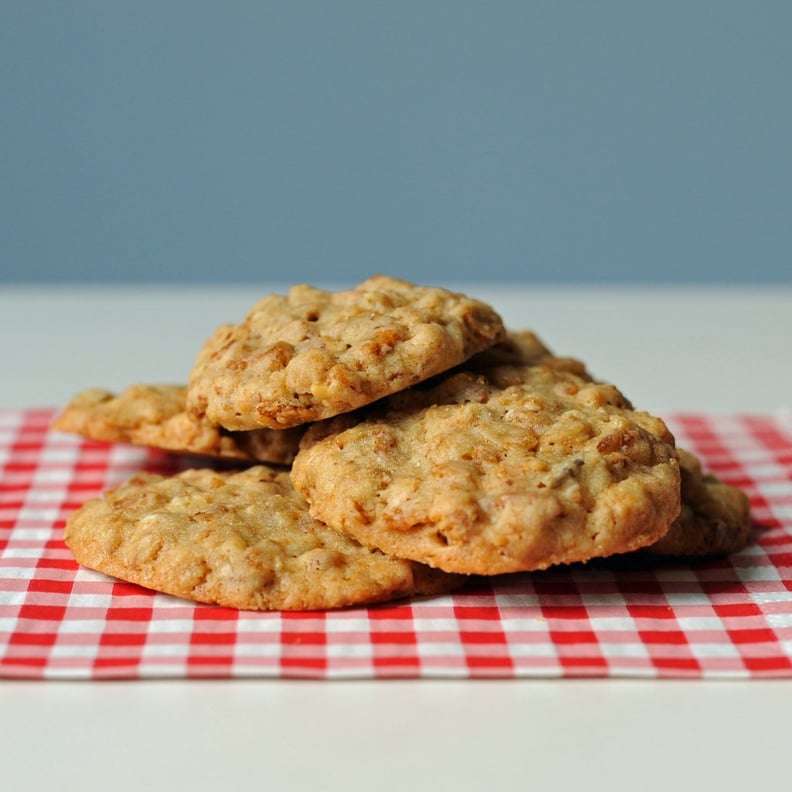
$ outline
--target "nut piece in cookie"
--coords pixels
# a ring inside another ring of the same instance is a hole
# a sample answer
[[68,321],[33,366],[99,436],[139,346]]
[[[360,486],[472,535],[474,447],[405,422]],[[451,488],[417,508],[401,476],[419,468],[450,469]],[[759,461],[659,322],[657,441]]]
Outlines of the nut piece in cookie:
[[247,432],[230,432],[186,414],[186,387],[178,385],[132,385],[118,394],[102,389],[88,389],[76,395],[54,421],[53,428],[103,442],[122,442],[176,452],[203,455],[233,460],[290,464],[297,452],[302,429],[276,430],[263,429]]
[[308,429],[291,471],[295,487],[308,499],[312,515],[369,546],[451,572],[487,575],[532,570],[625,552],[653,543],[663,536],[680,511],[679,471],[673,437],[660,419],[633,410],[615,386],[593,382],[577,364],[543,354],[533,365],[500,365],[453,372],[424,386],[399,393],[365,410],[362,416],[341,416]]
[[715,475],[703,472],[700,461],[693,453],[679,448],[681,479],[681,513],[664,537],[640,551],[659,555],[682,556],[703,556],[735,553],[744,548],[750,540],[752,524],[748,497],[742,490],[720,481]]
[[87,502],[66,521],[65,542],[81,565],[162,592],[201,602],[242,609],[314,610],[377,602],[418,594],[434,594],[458,588],[466,578],[441,573],[364,548],[355,541],[333,531],[310,518],[304,500],[294,490],[287,474],[260,465],[235,473],[191,469],[171,478],[142,473],[99,498]]
[[271,295],[257,303],[240,324],[221,326],[203,346],[190,377],[187,404],[190,415],[233,430],[250,430],[262,427],[283,428],[323,419],[358,408],[454,367],[499,340],[505,334],[501,319],[492,308],[477,300],[439,288],[425,287],[378,275],[347,291],[333,293],[303,285],[293,287],[286,296]]

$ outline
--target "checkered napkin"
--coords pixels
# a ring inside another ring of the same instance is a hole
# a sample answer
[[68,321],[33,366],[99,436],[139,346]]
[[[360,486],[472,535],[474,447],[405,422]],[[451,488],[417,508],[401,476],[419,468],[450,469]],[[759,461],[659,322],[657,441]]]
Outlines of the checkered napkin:
[[176,677],[430,678],[453,677],[792,677],[792,416],[666,415],[679,443],[700,455],[708,469],[749,492],[756,526],[755,542],[742,552],[729,558],[647,567],[600,563],[485,581],[454,595],[322,613],[253,613],[200,605],[149,591],[78,567],[62,541],[65,517],[86,499],[144,469],[171,474],[197,461],[124,445],[104,445],[49,431],[53,410],[0,411],[0,677],[86,679]]

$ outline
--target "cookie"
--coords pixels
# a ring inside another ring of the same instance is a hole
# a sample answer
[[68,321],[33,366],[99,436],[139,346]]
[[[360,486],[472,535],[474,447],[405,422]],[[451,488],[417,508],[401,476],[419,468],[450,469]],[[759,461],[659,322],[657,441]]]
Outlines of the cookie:
[[[516,331],[508,329],[503,339],[486,350],[477,354],[460,366],[459,370],[480,372],[500,366],[526,366],[547,365],[589,381],[595,381],[583,362],[575,358],[556,356],[533,331],[527,330]],[[628,399],[620,392],[619,399],[627,408],[633,408]]]
[[88,389],[76,395],[54,421],[53,428],[103,442],[123,442],[177,452],[196,454],[235,460],[290,464],[297,450],[302,430],[294,429],[278,431],[266,429],[248,432],[230,432],[193,418],[186,413],[186,387],[177,385],[141,385],[132,386],[117,394],[101,389]]
[[528,330],[517,331],[507,328],[503,338],[485,350],[471,357],[464,366],[464,370],[480,370],[502,365],[528,365],[535,364],[546,358],[554,358],[551,351],[535,332]]
[[287,296],[269,295],[252,308],[242,323],[222,326],[204,343],[190,377],[187,406],[191,416],[233,430],[290,427],[351,411],[453,367],[501,339],[504,333],[501,319],[493,309],[482,302],[439,288],[424,287],[378,275],[347,291],[333,293],[303,285],[292,287]]
[[[750,540],[752,525],[748,497],[744,492],[721,481],[713,475],[702,470],[701,461],[692,453],[684,449],[678,449],[681,479],[681,512],[664,537],[639,552],[676,556],[699,556],[728,554],[740,551]],[[589,379],[593,379],[581,362],[574,359],[555,357],[535,333],[526,330],[518,332],[510,331],[503,341],[471,359],[470,364],[482,368],[506,364],[531,364],[543,360]]]
[[615,386],[595,382],[575,363],[543,354],[533,365],[474,366],[474,371],[456,371],[425,386],[393,395],[359,415],[341,416],[309,428],[291,470],[295,487],[309,500],[311,513],[319,520],[369,546],[451,572],[488,575],[537,569],[630,551],[660,540],[680,511],[680,477],[673,437],[661,420],[633,409]]
[[750,539],[752,526],[748,496],[741,490],[721,481],[715,476],[702,470],[701,462],[694,454],[679,448],[681,479],[681,513],[663,538],[640,551],[659,555],[682,556],[703,556],[735,553],[744,548]]
[[[681,513],[663,538],[638,552],[674,556],[698,556],[736,553],[748,543],[751,533],[750,507],[746,494],[737,488],[724,483],[712,475],[703,473],[700,460],[689,451],[678,449],[681,478]],[[556,358],[546,345],[531,331],[509,331],[506,339],[470,360],[470,367],[479,369],[499,365],[535,364],[543,360],[556,367],[562,367],[585,378],[593,380],[582,362],[571,358]]]
[[77,560],[86,567],[159,591],[200,602],[242,609],[314,610],[377,602],[413,595],[441,593],[460,586],[466,578],[442,573],[368,549],[311,519],[304,501],[294,490],[287,474],[259,465],[236,473],[192,469],[170,478],[141,473],[98,499],[88,501],[66,521],[65,541]]

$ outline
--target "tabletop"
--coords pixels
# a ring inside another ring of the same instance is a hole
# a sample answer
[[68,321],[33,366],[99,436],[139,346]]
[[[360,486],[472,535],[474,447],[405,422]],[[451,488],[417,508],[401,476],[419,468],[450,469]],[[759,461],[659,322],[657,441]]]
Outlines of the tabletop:
[[[143,784],[165,787],[178,782],[195,789],[240,786],[254,779],[288,789],[427,788],[439,780],[460,790],[526,782],[547,790],[585,783],[589,789],[653,789],[710,787],[728,790],[778,779],[785,768],[785,713],[792,697],[792,681],[691,681],[634,679],[406,680],[305,681],[236,679],[115,682],[0,682],[0,757],[10,789],[32,789],[55,783],[62,789],[136,788]],[[792,328],[792,288],[756,289],[742,287],[564,288],[525,286],[482,287],[453,284],[492,303],[512,328],[533,328],[556,353],[583,358],[596,376],[617,383],[636,405],[660,414],[679,411],[721,414],[788,415],[792,404],[792,368],[787,364]],[[0,292],[0,322],[5,376],[0,383],[0,408],[52,408],[89,385],[118,389],[134,382],[184,381],[199,343],[219,323],[235,320],[261,295],[284,288],[276,283],[254,287],[64,288],[4,287]]]

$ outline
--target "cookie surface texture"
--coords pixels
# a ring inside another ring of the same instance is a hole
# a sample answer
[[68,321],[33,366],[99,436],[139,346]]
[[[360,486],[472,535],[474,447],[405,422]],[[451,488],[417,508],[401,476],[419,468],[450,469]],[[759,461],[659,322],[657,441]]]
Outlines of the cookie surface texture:
[[437,593],[461,586],[465,578],[447,575],[364,548],[356,542],[321,525],[309,516],[304,500],[294,491],[287,474],[264,466],[257,466],[235,473],[196,469],[167,479],[154,474],[140,474],[101,497],[87,502],[66,521],[65,541],[79,563],[109,575],[162,592],[202,602],[243,609],[312,610],[383,601],[410,595]]
[[186,411],[186,387],[178,385],[152,385],[141,384],[131,386],[117,394],[101,389],[88,389],[76,395],[54,421],[53,428],[103,442],[123,442],[171,451],[244,461],[290,464],[298,448],[302,431],[297,429],[278,431],[266,429],[248,432],[230,432],[188,415]]
[[752,527],[749,500],[743,491],[720,480],[712,474],[703,471],[700,460],[693,453],[679,448],[681,479],[681,513],[664,537],[641,551],[660,555],[683,556],[702,556],[734,553],[746,546],[750,539]]
[[631,409],[615,386],[592,382],[577,363],[542,355],[535,365],[504,365],[454,373],[426,386],[397,394],[368,409],[358,424],[348,415],[313,426],[306,433],[291,474],[296,488],[308,498],[313,516],[367,545],[449,571],[487,575],[536,569],[634,550],[664,536],[680,509],[679,470],[673,438],[661,420]]
[[501,319],[491,307],[469,297],[438,288],[424,287],[378,275],[348,291],[331,293],[304,285],[293,287],[286,296],[270,295],[253,307],[241,324],[222,326],[204,343],[190,377],[187,409],[192,415],[233,430],[249,430],[261,427],[281,428],[323,419],[358,408],[453,367],[502,338],[504,331]]

